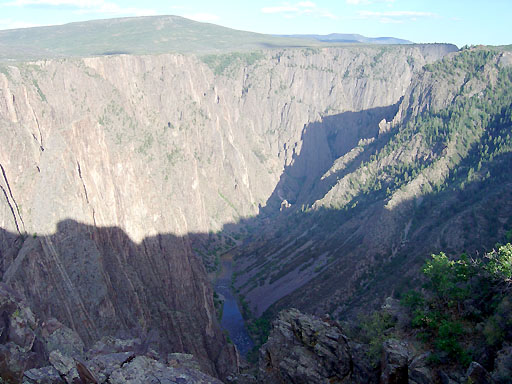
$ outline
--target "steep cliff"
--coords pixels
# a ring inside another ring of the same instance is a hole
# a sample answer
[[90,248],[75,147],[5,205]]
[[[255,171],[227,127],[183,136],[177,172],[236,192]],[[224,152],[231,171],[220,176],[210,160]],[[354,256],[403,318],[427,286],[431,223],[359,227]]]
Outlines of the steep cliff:
[[[0,239],[3,281],[20,292],[40,318],[55,317],[79,333],[87,344],[122,330],[155,330],[162,336],[162,349],[195,354],[209,371],[224,376],[237,362],[231,346],[227,345],[215,319],[211,290],[203,266],[191,249],[190,233],[199,236],[261,213],[265,215],[278,213],[284,197],[295,203],[321,186],[306,176],[327,172],[335,159],[349,154],[360,140],[374,137],[382,120],[391,121],[416,71],[455,49],[450,45],[412,46],[281,50],[199,57],[168,54],[157,56],[117,56],[42,61],[0,66],[0,187]],[[324,122],[329,121],[343,133],[334,138]],[[335,153],[330,149],[330,141],[337,140]]]
[[[511,74],[509,53],[483,49],[473,49],[450,55],[433,65],[428,65],[417,74],[395,109],[373,109],[356,114],[344,113],[323,119],[317,130],[324,130],[328,139],[324,152],[333,154],[330,167],[314,176],[291,167],[285,171],[280,181],[286,191],[281,197],[293,204],[276,218],[273,230],[253,235],[240,252],[236,285],[252,310],[259,315],[270,307],[268,314],[272,317],[278,309],[296,306],[303,310],[340,316],[353,316],[363,309],[378,306],[386,295],[399,295],[416,284],[414,272],[431,252],[479,252],[503,240],[512,226],[512,210],[510,188],[511,140]],[[311,156],[303,151],[303,157],[294,164],[308,163]],[[289,180],[289,174],[302,181],[299,185]]]

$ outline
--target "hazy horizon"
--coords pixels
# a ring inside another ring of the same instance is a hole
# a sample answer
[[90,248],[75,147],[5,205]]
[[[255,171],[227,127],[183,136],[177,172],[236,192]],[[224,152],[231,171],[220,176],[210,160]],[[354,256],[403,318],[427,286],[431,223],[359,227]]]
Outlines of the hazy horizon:
[[409,40],[418,43],[452,43],[458,46],[483,44],[490,45],[512,44],[512,31],[506,29],[508,15],[512,14],[512,2],[504,0],[492,0],[487,2],[454,0],[449,2],[438,0],[429,1],[411,0],[349,0],[331,1],[327,0],[287,2],[276,1],[244,2],[227,0],[213,4],[204,0],[177,1],[147,0],[141,8],[140,2],[112,0],[9,0],[0,2],[0,30],[57,25],[83,21],[124,17],[175,15],[198,21],[207,22],[234,29],[269,34],[316,34],[325,35],[333,33],[358,34],[369,37],[392,37]]

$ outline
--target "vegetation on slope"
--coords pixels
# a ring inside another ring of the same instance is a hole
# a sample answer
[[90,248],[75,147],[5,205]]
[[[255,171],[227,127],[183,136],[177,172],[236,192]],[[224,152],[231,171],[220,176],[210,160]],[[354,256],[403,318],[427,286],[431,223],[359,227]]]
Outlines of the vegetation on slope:
[[411,327],[415,329],[416,336],[424,342],[426,347],[432,351],[431,360],[436,363],[452,362],[466,366],[475,358],[482,364],[491,365],[495,352],[499,350],[505,341],[512,341],[512,244],[503,245],[498,245],[496,249],[488,253],[482,258],[471,258],[465,254],[456,259],[451,258],[443,253],[435,254],[425,264],[422,271],[426,279],[423,290],[414,290],[405,295],[401,302],[411,311]]
[[[251,255],[251,272],[237,287],[246,296],[254,290],[283,281],[292,274],[306,283],[272,306],[265,316],[271,318],[279,309],[294,306],[306,311],[328,312],[337,318],[368,304],[372,300],[375,305],[393,290],[397,295],[418,284],[413,270],[423,263],[427,254],[444,250],[450,252],[483,250],[500,240],[505,231],[512,229],[512,218],[510,214],[510,190],[507,186],[512,170],[512,68],[500,64],[500,51],[479,48],[465,50],[424,69],[424,90],[439,86],[438,93],[449,91],[444,104],[435,109],[428,99],[420,100],[408,99],[408,112],[404,120],[373,140],[360,143],[359,154],[342,169],[334,170],[335,182],[323,199],[298,201],[295,207],[280,215],[271,231],[253,236],[244,253]],[[393,227],[401,224],[407,229],[403,231]],[[396,219],[388,220],[396,209]]]
[[326,44],[313,39],[303,39],[282,37],[235,30],[212,24],[198,22],[177,16],[152,16],[149,17],[123,18],[72,23],[58,26],[41,27],[0,31],[0,60],[32,60],[45,58],[124,54],[156,54],[169,52],[206,54],[211,53],[222,53],[272,48],[321,46]]

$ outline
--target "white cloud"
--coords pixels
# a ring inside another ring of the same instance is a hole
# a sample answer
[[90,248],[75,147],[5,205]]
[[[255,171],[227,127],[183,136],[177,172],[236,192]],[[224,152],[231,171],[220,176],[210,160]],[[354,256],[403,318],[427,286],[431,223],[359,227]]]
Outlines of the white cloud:
[[316,4],[310,1],[306,1],[297,3],[298,8],[299,7],[308,8],[316,8]]
[[135,16],[154,15],[156,14],[155,10],[130,7],[125,8],[115,3],[102,0],[15,0],[4,4],[7,6],[17,6],[19,7],[35,5],[46,6],[66,6],[78,9],[74,12],[81,14],[92,13],[118,15],[131,15]]
[[361,18],[368,19],[372,18],[377,20],[382,23],[396,23],[394,24],[402,23],[405,21],[415,21],[419,18],[426,18],[439,17],[437,14],[429,12],[407,11],[387,11],[383,12],[365,11],[359,11],[358,14]]
[[194,14],[185,14],[184,17],[190,19],[201,22],[214,22],[220,20],[219,16],[215,15],[216,14],[202,13],[196,13]]
[[0,19],[0,30],[14,29],[25,28],[36,27],[41,25],[20,21],[15,21],[11,19]]
[[355,5],[365,5],[377,3],[392,3],[396,0],[346,0],[347,5],[348,4]]
[[261,13],[272,14],[282,14],[286,18],[292,18],[298,16],[305,15],[309,15],[334,19],[337,19],[337,16],[331,13],[327,9],[318,8],[314,2],[308,1],[302,1],[294,4],[288,3],[284,3],[278,6],[269,7],[265,7],[261,9]]
[[18,6],[37,5],[60,6],[70,6],[80,8],[90,8],[100,6],[105,3],[103,0],[42,0],[15,0],[4,4],[10,6]]
[[271,14],[274,13],[295,13],[300,11],[298,7],[290,6],[278,6],[274,7],[266,7],[261,9],[262,12]]

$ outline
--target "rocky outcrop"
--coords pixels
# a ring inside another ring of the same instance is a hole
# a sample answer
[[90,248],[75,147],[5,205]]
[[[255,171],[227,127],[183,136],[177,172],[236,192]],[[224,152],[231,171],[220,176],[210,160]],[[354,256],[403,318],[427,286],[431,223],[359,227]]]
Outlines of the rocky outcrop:
[[259,380],[263,383],[344,383],[369,382],[372,373],[361,370],[359,365],[353,359],[350,345],[347,339],[338,323],[303,314],[294,309],[282,311],[274,323],[267,343],[263,345],[260,351],[259,370]]
[[206,374],[197,369],[178,365],[172,366],[158,359],[158,356],[152,356],[136,355],[134,351],[95,355],[88,360],[83,362],[62,354],[58,351],[53,351],[50,356],[51,365],[40,368],[35,368],[24,372],[23,384],[64,383],[119,384],[130,383],[135,384],[168,382],[173,383],[212,384],[221,384],[221,381]]
[[382,350],[383,348],[381,365],[382,369],[380,380],[381,384],[406,384],[409,380],[409,375],[408,371],[409,365],[409,360],[411,353],[406,342],[394,339],[390,339],[383,342]]
[[0,284],[0,311],[2,318],[0,334],[0,381],[11,383],[42,384],[49,383],[87,383],[91,384],[110,383],[130,383],[139,384],[151,382],[194,383],[203,383],[220,384],[219,380],[201,372],[201,365],[191,354],[172,353],[167,356],[161,355],[140,339],[119,339],[107,336],[94,344],[91,349],[85,350],[83,342],[77,333],[54,319],[43,322],[37,319],[21,297],[4,284]]
[[[91,227],[68,221],[59,225],[59,231],[53,236],[28,237],[19,255],[4,275],[4,281],[21,292],[41,319],[45,319],[41,330],[48,334],[46,345],[49,352],[55,349],[53,345],[63,339],[67,340],[66,350],[60,350],[71,356],[80,356],[85,346],[90,346],[104,335],[113,335],[122,332],[133,337],[144,337],[143,342],[164,354],[170,352],[194,353],[208,373],[223,376],[236,370],[237,358],[234,347],[227,343],[216,322],[212,299],[213,295],[200,260],[194,256],[187,242],[169,234],[146,239],[139,245],[133,243],[120,229]],[[62,323],[69,324],[71,329],[62,327],[50,317],[58,317]]]

